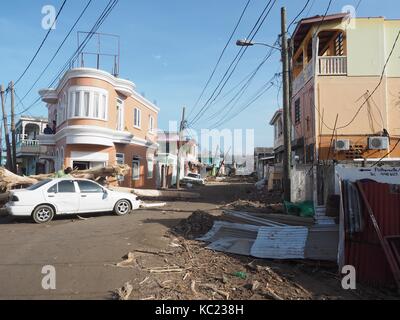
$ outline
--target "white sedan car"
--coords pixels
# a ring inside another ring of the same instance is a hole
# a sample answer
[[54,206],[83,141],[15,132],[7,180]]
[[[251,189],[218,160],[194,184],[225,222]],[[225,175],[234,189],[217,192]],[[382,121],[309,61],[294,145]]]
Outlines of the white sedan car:
[[124,193],[109,190],[92,181],[83,179],[65,178],[61,179],[45,180],[26,189],[22,190],[14,190],[11,192],[10,199],[6,206],[8,213],[13,216],[18,217],[32,217],[35,222],[40,224],[50,222],[56,215],[105,212],[114,212],[116,215],[123,216],[140,207],[140,202],[134,194]]
[[182,179],[182,182],[185,183],[189,183],[201,185],[205,185],[205,180],[201,178],[201,175],[199,174],[194,173],[190,173]]

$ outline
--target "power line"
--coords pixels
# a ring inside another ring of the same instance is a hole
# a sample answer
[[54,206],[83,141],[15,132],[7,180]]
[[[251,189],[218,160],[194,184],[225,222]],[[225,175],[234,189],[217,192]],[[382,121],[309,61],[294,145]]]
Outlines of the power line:
[[213,70],[206,84],[201,93],[194,106],[189,114],[189,118],[190,117],[194,110],[195,110],[204,94],[215,74],[218,67],[226,51],[226,50],[238,28],[246,12],[251,0],[248,0],[232,32],[221,53]]
[[311,1],[312,0],[307,0],[304,6],[295,18],[292,20],[287,29],[287,31],[289,31],[292,25],[293,25],[306,9]]
[[327,16],[333,1],[334,0],[329,0],[329,2],[325,12],[323,18],[319,23],[315,32],[314,31],[314,36],[318,34],[319,31],[321,26],[324,22]]
[[[232,76],[241,60],[248,48],[249,47],[241,47],[239,51],[233,60],[225,73],[215,89],[205,104],[192,120],[190,124],[193,124],[200,119],[205,112],[210,108],[210,103],[214,102],[222,92],[222,91]],[[247,37],[252,41],[264,23],[275,4],[277,0],[270,0],[267,4]],[[220,91],[217,93],[218,89]]]
[[233,104],[229,110],[226,114],[229,114],[240,100],[254,79],[257,74],[265,64],[271,57],[274,52],[274,48],[271,48],[269,52],[258,66],[253,72],[250,77],[247,81],[233,97],[224,107],[219,110],[216,111],[216,112],[206,119],[203,121],[209,121],[213,119],[223,112],[232,102]]
[[382,84],[383,80],[386,70],[388,64],[393,54],[400,36],[400,31],[399,31],[393,45],[389,55],[386,61],[383,69],[381,75],[380,79],[377,85],[374,89],[368,96],[365,101],[364,101],[350,121],[345,125],[338,127],[338,130],[346,128],[352,124],[358,116],[363,108],[376,92]]
[[225,121],[225,123],[230,121],[238,116],[246,110],[263,96],[266,92],[270,90],[274,85],[273,81],[277,76],[277,74],[276,74],[254,94],[252,98],[249,99],[247,103],[246,103],[241,107],[239,112],[229,115],[229,113],[226,114],[225,118],[220,119],[218,122],[210,126],[210,129],[216,128],[223,124]]
[[87,10],[89,6],[92,2],[92,0],[89,0],[77,19],[60,45],[45,68],[44,68],[39,76],[30,88],[22,98],[21,101],[24,101],[25,99],[45,73],[58,54],[76,26],[79,22]]
[[[52,81],[47,87],[52,87],[64,72],[71,66],[71,62],[76,58],[85,47],[95,33],[100,27],[119,1],[120,0],[110,0],[101,14],[95,23],[91,30],[78,48],[68,60]],[[36,106],[41,99],[39,96],[35,101],[26,108],[20,113],[15,115],[20,115],[26,112],[32,108],[32,107]]]
[[15,82],[14,86],[15,84],[16,86],[25,75],[33,63],[44,45],[54,26],[65,5],[67,0],[64,0],[60,9],[57,14],[55,19],[52,24],[47,33],[36,52],[33,57],[30,61],[28,65],[25,69],[24,71]]

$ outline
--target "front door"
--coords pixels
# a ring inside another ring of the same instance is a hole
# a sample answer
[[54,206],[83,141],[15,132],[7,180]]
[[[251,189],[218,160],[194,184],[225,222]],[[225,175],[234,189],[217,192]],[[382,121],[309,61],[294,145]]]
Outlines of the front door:
[[89,181],[77,181],[79,187],[80,193],[80,199],[79,212],[83,213],[96,212],[106,212],[112,210],[114,204],[111,200],[107,193],[105,193],[102,187],[96,183]]
[[80,199],[74,181],[70,180],[64,180],[55,185],[48,190],[46,196],[48,202],[55,205],[58,213],[63,214],[73,214],[78,212]]

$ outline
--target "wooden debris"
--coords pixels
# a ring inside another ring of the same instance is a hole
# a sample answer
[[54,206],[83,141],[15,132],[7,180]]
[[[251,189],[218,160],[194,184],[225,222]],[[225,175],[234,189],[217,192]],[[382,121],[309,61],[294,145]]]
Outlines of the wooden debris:
[[[17,175],[9,171],[3,167],[0,167],[0,193],[4,193],[11,190],[17,186],[22,186],[26,187],[37,183],[44,180],[54,178],[57,174],[47,174],[31,176],[27,177]],[[84,178],[92,180],[95,180],[101,177],[107,177],[126,176],[129,172],[131,168],[127,165],[116,165],[114,166],[109,166],[102,168],[101,167],[82,171],[74,170],[70,175],[75,178]]]
[[196,296],[198,295],[198,292],[196,290],[196,282],[194,279],[191,283],[191,289],[192,293]]
[[185,271],[186,270],[181,268],[175,267],[161,267],[159,268],[154,268],[146,269],[151,273],[180,273]]
[[117,267],[124,268],[133,268],[137,263],[134,254],[131,252],[127,254],[128,255],[123,258],[126,259],[116,265]]
[[133,286],[128,282],[121,288],[117,289],[116,293],[118,300],[128,300],[133,290]]
[[150,277],[146,277],[144,280],[139,283],[139,285],[142,285],[150,279]]
[[284,300],[284,299],[272,291],[271,289],[267,288],[267,290],[263,292],[263,294],[270,298],[274,299],[275,300]]
[[254,281],[252,284],[252,291],[255,291],[259,289],[261,284],[259,281]]
[[200,287],[212,290],[223,297],[225,297],[226,300],[229,300],[230,294],[219,289],[214,285],[212,284],[202,284],[198,286]]

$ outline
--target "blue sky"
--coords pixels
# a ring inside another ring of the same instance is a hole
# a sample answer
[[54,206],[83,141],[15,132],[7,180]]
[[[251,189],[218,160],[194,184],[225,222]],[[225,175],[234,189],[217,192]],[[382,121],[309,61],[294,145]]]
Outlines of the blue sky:
[[[182,106],[186,106],[191,111],[205,84],[247,0],[158,0],[144,1],[121,0],[99,31],[121,35],[121,77],[131,79],[137,86],[137,90],[160,107],[159,127],[167,130],[169,121],[179,119]],[[16,0],[3,2],[0,17],[0,82],[6,84],[11,80],[15,80],[25,68],[47,31],[41,27],[43,5],[53,5],[59,9],[62,0]],[[255,129],[255,142],[257,146],[273,146],[273,131],[268,123],[274,112],[281,104],[277,83],[261,98],[244,112],[240,113],[246,103],[275,73],[280,71],[280,55],[276,53],[260,71],[232,113],[237,116],[220,128]],[[17,94],[22,97],[47,63],[85,5],[87,1],[69,0],[57,23],[57,28],[53,30],[38,57],[26,75],[16,87]],[[273,44],[280,30],[280,7],[286,5],[289,22],[305,4],[305,0],[278,0],[255,40]],[[236,85],[250,72],[255,69],[266,54],[266,47],[257,46],[248,49],[222,95]],[[357,16],[384,16],[388,18],[399,18],[400,4],[397,0],[362,0]],[[36,99],[38,89],[46,87],[77,46],[74,32],[33,92],[23,102],[27,106]],[[251,29],[267,1],[252,0],[233,40],[245,37]],[[197,110],[204,104],[238,50],[233,41],[229,46],[217,72]],[[76,30],[88,31],[109,0],[94,0]],[[307,15],[324,14],[329,0],[315,0]],[[340,12],[344,5],[356,5],[360,0],[334,0],[330,13]],[[47,110],[43,104],[39,104],[26,113],[32,115],[46,115]],[[213,105],[207,115],[224,109],[229,97]],[[221,118],[205,120],[195,124],[194,128],[206,128]],[[17,112],[24,108],[19,105]]]

